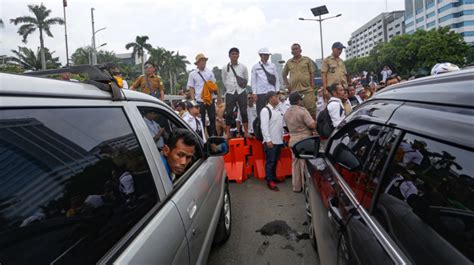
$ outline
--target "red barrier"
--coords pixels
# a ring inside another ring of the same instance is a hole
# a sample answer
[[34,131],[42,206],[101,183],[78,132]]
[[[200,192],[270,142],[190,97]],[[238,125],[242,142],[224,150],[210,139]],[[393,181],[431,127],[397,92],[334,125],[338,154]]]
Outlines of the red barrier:
[[276,176],[278,179],[282,180],[286,178],[287,176],[291,176],[292,174],[292,155],[290,147],[288,145],[289,139],[289,135],[285,135],[284,138],[285,146],[281,151],[280,157],[277,163]]
[[236,138],[228,140],[229,148],[229,153],[224,156],[225,166],[227,174],[229,180],[233,180],[240,184],[247,179],[247,172],[246,157],[249,152],[249,147],[245,145],[244,138]]
[[248,158],[249,164],[252,165],[253,169],[253,176],[258,179],[260,180],[264,180],[265,176],[265,156],[262,143],[254,138],[250,139],[248,139],[248,143],[251,148],[251,153]]

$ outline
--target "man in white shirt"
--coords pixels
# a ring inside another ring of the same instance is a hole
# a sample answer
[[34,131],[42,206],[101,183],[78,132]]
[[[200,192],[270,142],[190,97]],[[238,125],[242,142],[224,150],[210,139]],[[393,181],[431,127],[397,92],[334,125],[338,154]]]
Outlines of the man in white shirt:
[[[191,99],[196,101],[199,105],[201,117],[202,124],[205,124],[206,112],[209,117],[210,122],[209,126],[208,135],[212,136],[216,135],[216,117],[215,100],[213,97],[211,105],[205,105],[201,97],[205,80],[208,81],[208,80],[216,82],[213,72],[207,69],[206,65],[208,58],[203,54],[198,54],[195,59],[196,59],[194,64],[198,67],[190,73],[188,79],[187,86],[191,92]],[[218,106],[221,103],[222,99],[219,92],[218,94],[217,101]]]
[[238,62],[239,54],[238,48],[233,47],[229,51],[230,62],[222,68],[222,79],[226,89],[225,100],[225,112],[224,116],[226,121],[226,137],[231,138],[230,129],[233,117],[232,109],[237,105],[238,105],[241,116],[241,121],[244,127],[244,136],[249,138],[248,131],[247,99],[246,84],[243,79],[248,80],[248,71],[246,66]]
[[194,100],[193,100],[186,102],[186,104],[187,111],[182,117],[185,122],[203,139],[204,143],[206,142],[206,137],[202,120],[199,118],[200,108],[199,104]]
[[328,102],[327,107],[332,123],[334,127],[337,127],[340,123],[345,117],[344,108],[342,101],[344,97],[345,91],[343,86],[337,83],[335,83],[330,86],[329,86],[328,90],[331,95],[331,97]]
[[265,161],[265,179],[269,188],[275,191],[279,191],[279,188],[275,185],[280,182],[276,177],[276,170],[277,162],[279,159],[281,149],[283,146],[283,137],[284,133],[283,124],[283,116],[278,106],[280,102],[278,96],[278,92],[274,91],[267,92],[268,103],[261,111],[260,115],[262,135],[263,135],[263,142],[266,160]]
[[164,144],[163,135],[164,137],[165,129],[161,128],[159,124],[155,121],[158,117],[158,113],[155,110],[151,109],[147,109],[143,118],[144,118],[145,123],[147,126],[159,150],[163,148]]
[[382,82],[384,82],[385,83],[388,77],[392,74],[392,71],[386,64],[381,72],[382,78]]
[[253,94],[257,96],[257,114],[260,115],[260,112],[267,102],[266,96],[267,92],[272,91],[277,91],[280,86],[277,76],[276,66],[272,63],[268,61],[271,54],[267,48],[263,48],[258,51],[261,60],[256,64],[252,67],[251,74],[251,85]]

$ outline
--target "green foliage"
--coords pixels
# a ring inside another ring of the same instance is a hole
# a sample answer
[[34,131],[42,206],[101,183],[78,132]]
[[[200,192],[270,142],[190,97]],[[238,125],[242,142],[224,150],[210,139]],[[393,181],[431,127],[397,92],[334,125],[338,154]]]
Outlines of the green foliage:
[[27,44],[27,39],[30,34],[34,32],[38,29],[39,31],[42,69],[47,69],[44,46],[43,32],[50,37],[54,37],[50,30],[50,26],[58,24],[63,26],[64,22],[60,17],[48,18],[52,10],[46,8],[42,3],[39,5],[28,5],[29,11],[34,14],[34,17],[30,16],[23,16],[15,18],[9,21],[15,25],[22,24],[18,30],[18,34],[23,37],[23,42]]
[[373,71],[377,73],[382,69],[384,65],[387,65],[395,72],[406,78],[413,75],[421,71],[426,71],[432,68],[436,63],[445,62],[449,62],[462,67],[471,62],[474,55],[469,56],[472,52],[471,48],[465,43],[461,35],[449,30],[449,28],[440,28],[428,31],[420,30],[411,35],[407,34],[396,36],[386,43],[380,43],[375,46],[367,57],[355,58],[346,61],[346,68],[350,74],[355,74],[364,71]]
[[[71,56],[71,61],[76,65],[86,64],[90,64],[90,57],[93,50],[91,46],[84,46],[86,47],[81,47],[77,49],[76,50]],[[97,52],[97,60],[98,64],[109,62],[113,63],[118,64],[120,63],[120,59],[118,59],[113,51],[112,51],[101,50]]]
[[221,93],[221,95],[225,95],[226,90],[222,79],[222,69],[221,69],[216,66],[214,68],[213,66],[212,72],[213,72],[216,79],[216,84],[217,84],[219,89]]
[[[26,47],[18,47],[18,51],[16,50],[11,50],[17,57],[6,57],[7,62],[19,65],[22,69],[27,70],[32,70],[34,71],[42,69],[41,54],[40,56],[41,50],[39,47],[36,52]],[[54,52],[50,52],[48,48],[44,48],[47,69],[56,69],[62,66],[58,57],[53,57]]]
[[5,64],[1,64],[0,67],[0,72],[9,73],[22,73],[24,70],[17,64],[7,63]]
[[[178,90],[185,86],[187,81],[186,65],[190,64],[190,62],[186,60],[186,56],[180,55],[179,52],[169,51],[162,47],[158,47],[149,49],[150,58],[147,60],[153,62],[156,66],[158,72],[162,79],[164,83],[165,89],[165,93],[170,94],[177,94]],[[186,81],[182,82],[185,77]]]

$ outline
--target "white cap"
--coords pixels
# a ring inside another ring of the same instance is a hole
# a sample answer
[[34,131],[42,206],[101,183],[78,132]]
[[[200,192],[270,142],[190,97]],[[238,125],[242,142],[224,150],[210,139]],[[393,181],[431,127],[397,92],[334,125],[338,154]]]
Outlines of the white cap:
[[258,54],[266,54],[271,55],[271,53],[270,53],[268,48],[264,47],[266,48],[262,48],[258,50]]
[[439,63],[434,66],[431,71],[431,75],[435,75],[450,72],[455,71],[459,71],[460,69],[457,65],[447,62],[443,63]]

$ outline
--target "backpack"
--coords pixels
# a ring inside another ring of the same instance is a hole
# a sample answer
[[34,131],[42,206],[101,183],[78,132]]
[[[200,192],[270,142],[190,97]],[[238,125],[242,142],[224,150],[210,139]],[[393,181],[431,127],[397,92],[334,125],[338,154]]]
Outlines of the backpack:
[[[331,134],[335,128],[333,125],[332,121],[327,108],[331,102],[338,102],[333,100],[334,101],[329,101],[328,104],[324,110],[318,115],[317,120],[317,131],[319,135],[325,138],[328,138]],[[342,107],[341,107],[340,111],[340,115],[342,115],[343,111],[344,111]]]
[[[257,115],[257,116],[253,122],[253,128],[256,140],[263,141],[263,135],[261,130],[261,126],[260,115]],[[271,121],[272,113],[269,107],[265,106],[264,108],[265,108],[268,110],[269,114],[269,121],[270,119]]]

